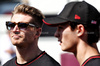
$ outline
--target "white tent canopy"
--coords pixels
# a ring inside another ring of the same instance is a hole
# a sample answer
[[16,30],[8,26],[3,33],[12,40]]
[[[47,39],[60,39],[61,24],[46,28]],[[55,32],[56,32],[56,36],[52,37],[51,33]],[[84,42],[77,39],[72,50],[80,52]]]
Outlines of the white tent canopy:
[[[33,6],[37,8],[42,11],[42,13],[50,15],[51,14],[52,15],[53,14],[57,14],[62,10],[66,3],[73,1],[84,1],[82,0],[29,0],[29,5]],[[100,5],[99,7],[100,0],[84,0],[87,2],[91,4],[97,8],[99,11],[100,9]]]

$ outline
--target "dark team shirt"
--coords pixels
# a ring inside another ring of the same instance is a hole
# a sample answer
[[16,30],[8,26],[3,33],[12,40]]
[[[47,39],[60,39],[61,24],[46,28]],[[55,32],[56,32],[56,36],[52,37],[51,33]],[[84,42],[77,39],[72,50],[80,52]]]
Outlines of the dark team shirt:
[[42,52],[41,54],[32,60],[24,64],[18,64],[16,60],[16,57],[15,57],[4,64],[3,66],[59,66],[61,65],[50,56],[45,52]]
[[100,66],[100,55],[96,56],[93,56],[87,59],[82,65],[83,66]]

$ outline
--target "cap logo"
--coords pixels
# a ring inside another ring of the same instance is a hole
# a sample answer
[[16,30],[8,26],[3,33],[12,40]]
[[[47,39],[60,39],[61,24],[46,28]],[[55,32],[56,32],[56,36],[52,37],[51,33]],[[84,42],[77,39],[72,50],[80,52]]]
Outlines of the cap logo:
[[97,24],[97,21],[92,20],[91,23],[92,24]]
[[80,16],[79,17],[76,13],[75,15],[75,19],[81,19]]

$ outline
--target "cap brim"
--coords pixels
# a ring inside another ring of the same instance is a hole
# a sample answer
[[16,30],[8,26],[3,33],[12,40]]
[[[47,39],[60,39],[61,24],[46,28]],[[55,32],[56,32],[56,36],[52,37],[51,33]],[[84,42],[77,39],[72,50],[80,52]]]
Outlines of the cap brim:
[[43,19],[43,21],[46,25],[50,26],[54,26],[54,27],[60,24],[68,21],[68,20],[60,18],[61,17],[53,17],[51,18],[47,18]]

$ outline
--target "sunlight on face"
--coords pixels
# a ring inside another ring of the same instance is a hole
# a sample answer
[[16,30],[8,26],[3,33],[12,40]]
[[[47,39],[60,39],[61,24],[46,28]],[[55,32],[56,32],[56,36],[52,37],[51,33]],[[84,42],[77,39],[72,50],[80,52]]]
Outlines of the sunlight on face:
[[[16,25],[12,31],[11,30],[9,34],[11,39],[11,40],[14,45],[18,45],[23,44],[30,43],[34,40],[35,36],[36,33],[35,28],[31,27],[33,28],[29,27],[27,27],[27,29],[23,31],[20,30],[17,25]],[[16,14],[12,17],[11,21],[14,22],[19,23],[17,22],[28,23],[32,20],[32,17],[28,15],[20,14]]]

